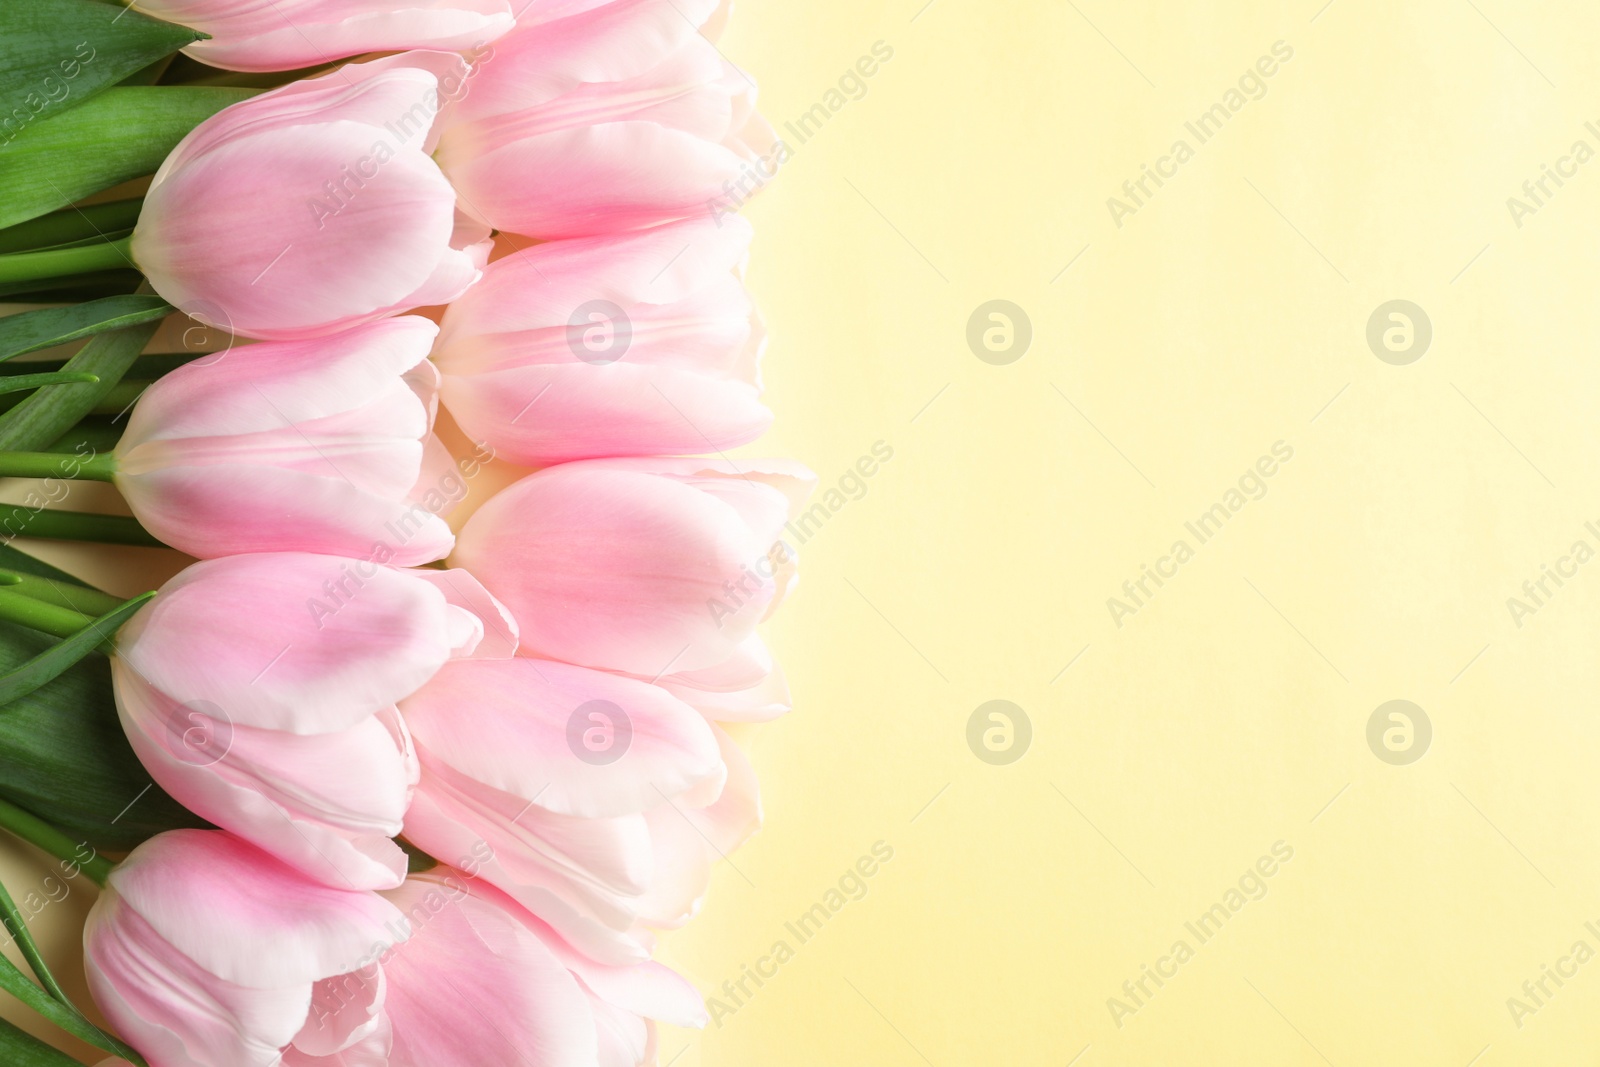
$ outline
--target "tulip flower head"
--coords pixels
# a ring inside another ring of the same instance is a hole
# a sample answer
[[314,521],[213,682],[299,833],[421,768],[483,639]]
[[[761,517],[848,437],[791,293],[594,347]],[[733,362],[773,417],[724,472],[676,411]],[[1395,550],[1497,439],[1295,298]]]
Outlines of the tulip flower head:
[[[367,971],[378,953],[409,936],[402,911],[375,893],[321,885],[245,842],[219,831],[181,830],[159,835],[140,846],[116,869],[92,909],[83,935],[90,992],[110,1023],[155,1067],[277,1067],[290,1046],[321,1054],[356,1045],[380,1026],[384,990],[381,981],[342,982],[341,977]],[[339,1004],[321,1029],[314,1024],[313,1004],[329,1000],[325,990],[353,987],[363,995]]]
[[783,153],[771,128],[754,113],[755,87],[749,76],[728,62],[698,29],[718,14],[718,0],[619,0],[554,21],[524,23],[498,41],[468,94],[452,107],[439,145],[439,162],[461,193],[463,211],[494,228],[546,239],[628,231],[698,215],[722,218],[731,193],[746,195],[770,177]]
[[492,263],[481,282],[447,310],[434,357],[443,374],[442,401],[464,431],[512,462],[533,466],[596,457],[686,453],[728,449],[755,439],[770,425],[771,413],[757,401],[764,331],[739,275],[751,235],[749,224],[735,217],[725,228],[699,218],[636,234],[557,241],[535,246]]
[[781,600],[795,579],[796,552],[783,538],[783,529],[815,481],[802,465],[785,461],[721,461],[664,458],[591,460],[545,468],[491,497],[462,527],[452,561],[470,570],[516,619],[528,654],[652,678],[669,671],[698,671],[727,661]]
[[[434,856],[486,856],[476,873],[549,923],[562,937],[591,957],[619,964],[645,959],[651,940],[642,925],[671,926],[691,912],[705,886],[685,864],[693,864],[701,849],[661,849],[663,829],[675,842],[677,827],[721,800],[725,808],[754,801],[739,788],[727,790],[729,771],[716,730],[692,708],[649,683],[553,661],[521,657],[450,664],[401,705],[425,771],[404,828],[407,838]],[[739,843],[714,830],[710,838],[728,849]]]
[[152,180],[131,244],[132,257],[161,297],[203,322],[255,339],[296,339],[330,333],[414,307],[447,303],[476,281],[487,255],[486,230],[457,226],[456,193],[432,159],[436,118],[452,96],[464,93],[471,69],[454,53],[410,52],[297,82],[229,107],[201,124],[174,149]]
[[376,889],[399,885],[406,868],[405,854],[389,839],[398,834],[419,773],[414,748],[394,704],[420,688],[449,658],[467,655],[509,655],[516,642],[507,620],[471,577],[459,571],[403,571],[372,561],[293,553],[265,553],[200,562],[174,577],[118,634],[112,668],[118,714],[135,752],[155,780],[186,807],[326,884]]
[[201,559],[250,552],[303,551],[385,559],[400,566],[425,563],[446,556],[454,538],[443,519],[412,498],[421,478],[425,445],[430,433],[438,375],[425,357],[437,329],[429,320],[409,316],[368,324],[331,337],[291,342],[268,342],[180,367],[145,389],[114,452],[116,484],[143,525],[164,542]]

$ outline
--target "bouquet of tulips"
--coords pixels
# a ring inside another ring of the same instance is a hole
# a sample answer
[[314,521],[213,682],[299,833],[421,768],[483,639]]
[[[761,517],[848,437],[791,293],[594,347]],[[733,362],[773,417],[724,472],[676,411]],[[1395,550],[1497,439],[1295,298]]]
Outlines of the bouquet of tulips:
[[[705,1007],[691,984],[653,959],[655,934],[696,914],[714,863],[756,830],[762,814],[752,769],[725,725],[766,721],[788,709],[787,688],[756,631],[794,582],[795,556],[781,533],[814,482],[796,463],[728,459],[771,422],[758,398],[764,331],[741,281],[751,228],[733,210],[766,181],[783,147],[754,111],[754,85],[712,43],[728,12],[713,0],[10,0],[0,6],[0,474],[14,502],[0,508],[0,826],[58,860],[47,883],[100,886],[82,938],[92,1008],[66,996],[29,933],[33,893],[0,893],[0,917],[34,975],[0,955],[0,987],[60,1030],[122,1062],[160,1067],[623,1067],[656,1062],[656,1023],[702,1026]],[[163,547],[187,564],[156,591],[117,598],[10,544],[17,538]],[[0,1022],[0,1063],[30,1067],[79,1063],[9,1022]],[[120,506],[89,511],[60,507],[72,478],[112,483]]]

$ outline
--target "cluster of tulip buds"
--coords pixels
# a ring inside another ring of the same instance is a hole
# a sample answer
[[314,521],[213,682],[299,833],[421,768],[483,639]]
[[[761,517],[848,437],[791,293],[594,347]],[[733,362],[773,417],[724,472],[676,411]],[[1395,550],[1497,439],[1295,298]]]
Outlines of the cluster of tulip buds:
[[[0,476],[16,502],[0,508],[0,825],[99,888],[82,937],[91,1006],[67,998],[28,931],[28,914],[0,886],[0,916],[35,974],[0,959],[0,987],[63,1034],[50,1044],[0,1020],[0,1062],[36,1067],[82,1063],[59,1048],[91,1048],[135,1067],[634,1067],[657,1062],[657,1025],[704,1026],[705,1008],[691,983],[655,960],[657,937],[698,913],[717,863],[760,827],[761,797],[738,733],[789,710],[789,691],[758,630],[795,584],[797,558],[783,532],[815,481],[791,461],[728,457],[769,427],[759,371],[766,333],[742,280],[752,231],[727,196],[778,143],[755,111],[754,82],[713,44],[729,13],[717,0],[20,0],[0,10],[0,412]],[[173,577],[132,599],[97,588],[10,543],[17,538],[156,549]],[[94,511],[58,507],[80,481],[109,483]]]

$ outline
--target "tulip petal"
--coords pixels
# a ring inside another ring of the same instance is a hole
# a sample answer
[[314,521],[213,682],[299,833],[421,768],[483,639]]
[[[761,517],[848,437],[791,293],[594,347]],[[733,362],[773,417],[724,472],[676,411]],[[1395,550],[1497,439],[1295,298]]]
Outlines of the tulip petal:
[[[608,817],[644,811],[709,779],[719,793],[724,773],[714,734],[700,715],[659,688],[627,678],[557,662],[522,658],[447,664],[431,682],[401,706],[425,758],[500,791],[532,798],[543,809],[567,816]],[[600,735],[606,748],[592,751],[585,742]]]
[[[374,948],[403,940],[408,934],[396,907],[374,894],[315,885],[293,869],[241,840],[213,831],[181,830],[165,833],[144,843],[112,871],[109,882],[123,902],[178,951],[220,979],[255,990],[304,985],[304,1005],[309,1005],[311,983],[356,969],[369,962]],[[300,1028],[298,1019],[283,1044]]]
[[468,613],[447,603],[439,590],[409,574],[365,561],[298,553],[271,553],[228,557],[194,564],[176,577],[118,633],[118,656],[149,685],[175,700],[232,723],[302,733],[328,733],[348,728],[419,688],[465,640],[474,643]]
[[587,999],[575,980],[547,947],[504,909],[465,892],[459,886],[421,876],[389,894],[390,900],[410,917],[416,936],[387,955],[383,966],[390,982],[386,1008],[393,1030],[392,1063],[436,1067],[560,1067],[595,1062],[596,1042]]

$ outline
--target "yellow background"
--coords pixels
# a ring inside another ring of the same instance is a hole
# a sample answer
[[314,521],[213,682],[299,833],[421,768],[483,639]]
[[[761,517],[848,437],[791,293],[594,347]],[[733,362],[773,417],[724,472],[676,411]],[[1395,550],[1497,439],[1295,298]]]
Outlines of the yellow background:
[[[881,438],[895,456],[802,550],[802,584],[769,630],[794,686],[797,709],[754,741],[767,807],[766,830],[722,866],[701,918],[667,942],[667,956],[709,996],[785,938],[796,955],[717,1028],[665,1035],[661,1059],[679,1067],[748,1065],[1483,1065],[1584,1063],[1600,1054],[1600,961],[1590,961],[1518,1029],[1505,1002],[1600,924],[1600,726],[1596,714],[1600,562],[1587,565],[1518,629],[1505,603],[1599,521],[1596,264],[1600,161],[1588,163],[1518,229],[1505,202],[1600,122],[1600,13],[1592,5],[1478,0],[1114,3],[1103,0],[744,0],[721,46],[762,81],[763,109],[782,132],[881,39],[895,53],[747,209],[758,230],[749,279],[773,327],[766,382],[778,423],[754,451],[802,456],[830,486]],[[1295,456],[1138,614],[1115,626],[1105,602],[1158,557],[1280,439]],[[985,765],[966,747],[967,718],[991,699],[1013,700],[1032,719],[1032,747],[1011,766]],[[1431,349],[1407,367],[1380,362],[1364,339],[1373,310],[1394,298],[1416,302],[1433,322]],[[1367,719],[1392,698],[1421,705],[1435,734],[1419,762],[1391,767],[1367,748]],[[995,298],[1025,309],[1035,338],[1019,362],[993,367],[967,347],[968,317]],[[1208,945],[1183,930],[1280,839],[1295,855]],[[785,932],[878,839],[896,855],[807,944]],[[1184,130],[1281,39],[1294,57],[1204,146]],[[1119,229],[1105,203],[1182,136],[1196,155]],[[1106,1001],[1183,936],[1196,955],[1118,1029]]]
[[[1506,1002],[1600,923],[1600,726],[1595,713],[1600,562],[1585,566],[1518,627],[1506,605],[1600,521],[1597,255],[1600,161],[1588,163],[1518,228],[1505,203],[1600,121],[1600,11],[1574,0],[1191,2],[1076,0],[745,0],[721,46],[762,81],[764,109],[780,129],[819,102],[878,40],[895,52],[747,210],[760,234],[748,276],[774,331],[766,378],[778,425],[754,452],[801,456],[832,486],[881,440],[895,453],[803,548],[803,583],[769,630],[795,690],[797,710],[751,739],[768,806],[766,830],[719,868],[702,916],[665,942],[664,955],[710,997],[786,939],[795,956],[704,1034],[665,1031],[660,1060],[678,1067],[749,1065],[1503,1065],[1589,1062],[1600,1025],[1600,961],[1591,960],[1518,1026]],[[1295,455],[1137,614],[1116,625],[1105,602],[1156,561],[1279,440]],[[1364,337],[1373,310],[1396,298],[1416,302],[1432,321],[1432,347],[1410,366],[1380,362]],[[1432,722],[1432,746],[1410,766],[1381,762],[1365,740],[1373,709],[1394,698],[1416,702]],[[965,337],[974,309],[996,298],[1017,303],[1032,321],[1032,347],[1009,366],[980,362]],[[1024,708],[1034,736],[1018,763],[987,765],[966,744],[973,709],[999,698]],[[1280,40],[1294,57],[1204,146],[1184,130]],[[1184,930],[1280,840],[1294,855],[1206,945]],[[804,945],[785,930],[881,840],[895,855]],[[1182,136],[1196,155],[1119,229],[1105,203]],[[1106,1003],[1181,938],[1196,953],[1119,1027]],[[38,920],[65,959],[88,899],[79,893]]]

